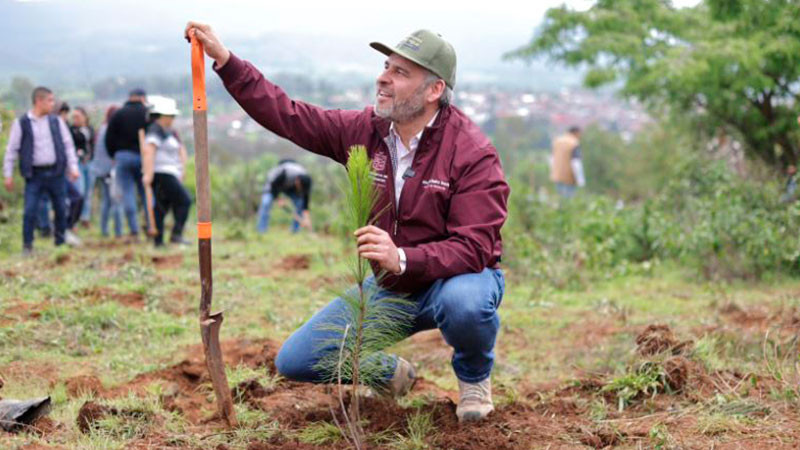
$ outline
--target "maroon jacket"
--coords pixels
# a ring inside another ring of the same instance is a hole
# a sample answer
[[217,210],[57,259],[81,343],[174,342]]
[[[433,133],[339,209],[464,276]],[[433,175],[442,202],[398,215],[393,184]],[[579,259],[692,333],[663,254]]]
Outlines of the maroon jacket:
[[232,54],[229,61],[217,71],[227,90],[248,114],[264,127],[306,149],[345,164],[351,145],[365,145],[373,162],[374,178],[380,194],[376,211],[383,210],[376,223],[378,227],[390,233],[395,244],[403,249],[407,258],[406,272],[399,276],[387,276],[380,284],[394,291],[413,293],[428,287],[434,281],[466,273],[477,273],[488,267],[497,267],[502,253],[500,230],[507,216],[507,200],[509,191],[497,152],[489,140],[465,114],[453,106],[443,108],[432,126],[424,130],[411,166],[415,175],[405,181],[398,208],[395,204],[394,177],[391,158],[385,139],[389,134],[390,121],[376,116],[371,106],[361,111],[343,110],[328,110],[292,99],[281,89],[267,80],[255,67]]

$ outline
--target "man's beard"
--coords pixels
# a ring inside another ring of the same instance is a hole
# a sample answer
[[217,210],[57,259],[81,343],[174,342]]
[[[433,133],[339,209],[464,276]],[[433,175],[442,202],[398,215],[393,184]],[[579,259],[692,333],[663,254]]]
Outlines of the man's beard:
[[376,101],[375,108],[375,112],[378,116],[397,123],[406,123],[419,117],[424,114],[424,97],[425,85],[421,85],[414,93],[406,99],[399,101],[393,98],[391,106],[381,108]]

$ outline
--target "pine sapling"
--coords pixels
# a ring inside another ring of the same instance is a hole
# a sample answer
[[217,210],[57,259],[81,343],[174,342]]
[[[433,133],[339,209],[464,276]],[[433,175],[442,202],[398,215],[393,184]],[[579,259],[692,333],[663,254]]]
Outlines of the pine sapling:
[[[379,274],[374,281],[369,279],[370,269],[369,261],[357,254],[351,264],[351,277],[355,287],[348,290],[340,296],[345,305],[344,315],[320,326],[323,330],[332,331],[335,337],[321,343],[325,348],[336,350],[326,352],[315,367],[331,382],[338,385],[340,403],[352,443],[357,449],[364,448],[364,435],[361,419],[359,386],[365,386],[377,391],[384,390],[394,362],[383,350],[405,337],[412,321],[411,304],[408,300],[389,296],[378,287]],[[347,166],[347,182],[344,189],[346,202],[348,229],[354,231],[370,224],[381,212],[373,214],[378,202],[378,193],[374,186],[371,171],[371,161],[364,146],[352,146],[350,150]],[[353,386],[349,413],[344,406],[342,380],[350,381]]]

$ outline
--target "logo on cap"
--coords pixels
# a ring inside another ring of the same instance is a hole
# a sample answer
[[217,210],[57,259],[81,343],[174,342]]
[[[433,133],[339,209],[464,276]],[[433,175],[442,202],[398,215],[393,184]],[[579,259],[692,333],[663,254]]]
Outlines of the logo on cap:
[[398,47],[405,47],[410,49],[414,51],[418,51],[422,42],[422,40],[414,36],[408,36],[405,40],[398,44]]

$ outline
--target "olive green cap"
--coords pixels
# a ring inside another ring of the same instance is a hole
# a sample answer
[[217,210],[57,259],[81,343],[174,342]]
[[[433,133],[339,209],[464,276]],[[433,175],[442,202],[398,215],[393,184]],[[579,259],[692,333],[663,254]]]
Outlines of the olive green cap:
[[444,80],[448,87],[454,88],[456,77],[456,54],[453,46],[438,34],[425,29],[414,32],[402,40],[393,48],[378,42],[370,42],[371,47],[388,56],[395,53],[420,65]]

